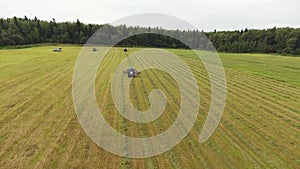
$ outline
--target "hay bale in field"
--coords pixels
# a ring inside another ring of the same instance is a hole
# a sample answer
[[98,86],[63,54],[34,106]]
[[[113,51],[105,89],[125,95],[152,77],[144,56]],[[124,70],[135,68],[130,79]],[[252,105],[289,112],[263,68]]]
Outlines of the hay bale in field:
[[123,51],[126,52],[128,51],[127,48],[124,48]]
[[62,50],[62,48],[55,48],[54,47],[53,52],[61,52]]

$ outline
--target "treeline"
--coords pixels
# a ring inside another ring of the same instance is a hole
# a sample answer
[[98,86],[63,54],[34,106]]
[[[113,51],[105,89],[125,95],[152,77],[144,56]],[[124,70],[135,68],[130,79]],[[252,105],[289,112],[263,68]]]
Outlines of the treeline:
[[[78,20],[75,22],[67,22],[57,23],[54,19],[49,22],[37,19],[36,17],[33,19],[29,19],[25,16],[24,18],[19,18],[15,17],[6,19],[0,18],[0,46],[8,46],[29,44],[48,43],[84,44],[89,38],[92,35],[101,27],[103,31],[100,32],[89,41],[90,43],[113,44],[117,42],[119,46],[161,47],[170,48],[188,48],[187,45],[193,48],[206,49],[210,49],[212,45],[206,39],[203,35],[207,36],[217,51],[224,52],[229,52],[242,53],[246,52],[265,53],[296,54],[300,54],[300,28],[275,28],[263,30],[247,29],[236,31],[225,31],[219,32],[215,31],[206,33],[202,31],[194,30],[190,31],[166,30],[159,28],[125,27],[125,25],[114,27],[110,25],[84,24]],[[122,38],[139,33],[145,33],[125,39]],[[170,38],[172,37],[176,37],[178,39]],[[187,44],[183,44],[181,41],[185,42]],[[168,35],[169,36],[160,35],[162,34]]]
[[28,44],[49,43],[64,43],[81,44],[85,43],[92,34],[100,28],[100,25],[90,24],[86,25],[77,20],[77,22],[69,22],[57,23],[54,19],[49,22],[37,19],[36,17],[33,19],[29,19],[25,16],[24,18],[19,18],[15,17],[6,19],[0,18],[0,46],[7,46]]
[[291,54],[300,54],[300,28],[279,28],[273,27],[275,28],[264,30],[250,30],[246,29],[241,31],[234,31],[212,32],[207,34],[210,40],[214,45],[214,46],[218,51],[231,52],[236,52],[243,53],[247,52],[264,53],[268,53]]

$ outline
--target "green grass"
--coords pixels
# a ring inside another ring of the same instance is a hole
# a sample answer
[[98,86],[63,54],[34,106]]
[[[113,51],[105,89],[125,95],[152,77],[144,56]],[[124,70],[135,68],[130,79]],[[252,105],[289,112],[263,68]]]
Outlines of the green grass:
[[[64,45],[61,53],[52,53],[53,46],[44,46],[22,49],[6,49],[0,50],[0,94],[1,98],[0,107],[0,166],[4,168],[293,168],[297,168],[300,164],[300,142],[299,138],[300,128],[300,57],[290,57],[261,54],[236,54],[220,53],[225,68],[227,80],[227,100],[225,110],[220,124],[213,136],[203,144],[198,144],[198,138],[206,117],[210,103],[210,84],[206,71],[190,50],[169,49],[179,55],[191,68],[199,85],[201,98],[199,116],[192,130],[184,140],[170,151],[155,157],[143,159],[136,159],[122,158],[105,151],[90,140],[81,127],[74,111],[72,99],[72,76],[76,60],[81,48],[78,46]],[[166,110],[161,117],[151,123],[143,124],[137,124],[127,120],[117,112],[113,105],[110,88],[112,76],[106,76],[112,73],[121,61],[126,58],[121,48],[114,48],[103,61],[100,66],[96,80],[96,94],[99,107],[109,124],[121,133],[136,137],[149,137],[165,131],[176,119],[180,101],[179,91],[172,78],[167,74],[154,69],[150,69],[143,72],[133,81],[130,87],[130,95],[133,105],[141,110],[149,109],[148,94],[152,89],[159,88],[163,90],[169,99]],[[142,48],[130,49],[130,53]]]
[[256,54],[232,54],[220,53],[224,66],[227,68],[233,69],[254,74],[260,76],[276,80],[277,81],[283,82],[300,87],[300,80],[299,76],[300,68],[299,57],[283,56],[278,55]]

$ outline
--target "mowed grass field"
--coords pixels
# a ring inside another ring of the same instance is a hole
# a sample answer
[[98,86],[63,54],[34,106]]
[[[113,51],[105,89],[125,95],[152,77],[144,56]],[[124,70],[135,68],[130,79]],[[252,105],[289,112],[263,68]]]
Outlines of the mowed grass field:
[[[198,138],[209,109],[211,98],[210,84],[207,73],[199,61],[190,50],[169,50],[179,56],[191,67],[199,86],[201,98],[200,108],[197,120],[193,128],[186,138],[170,151],[154,157],[141,159],[132,159],[117,156],[106,151],[94,143],[86,134],[80,125],[75,112],[72,99],[72,76],[77,57],[82,47],[77,46],[63,46],[63,50],[60,54],[52,52],[53,45],[23,49],[7,50],[0,50],[0,151],[0,168],[166,168],[299,168],[300,162],[300,57],[290,57],[260,54],[220,54],[225,70],[227,81],[227,98],[225,110],[219,126],[211,138],[203,144],[198,144]],[[104,116],[111,126],[121,133],[135,137],[147,137],[156,135],[168,129],[176,119],[180,103],[180,93],[174,79],[167,74],[154,69],[144,71],[132,81],[130,88],[130,97],[133,104],[138,110],[147,110],[149,106],[148,95],[152,89],[158,88],[163,90],[168,98],[167,108],[161,117],[151,123],[139,124],[129,121],[119,114],[113,104],[110,88],[114,70],[127,55],[120,48],[114,48],[104,59],[99,68],[96,80],[96,94],[99,107],[102,111]],[[142,49],[129,49],[129,54]]]

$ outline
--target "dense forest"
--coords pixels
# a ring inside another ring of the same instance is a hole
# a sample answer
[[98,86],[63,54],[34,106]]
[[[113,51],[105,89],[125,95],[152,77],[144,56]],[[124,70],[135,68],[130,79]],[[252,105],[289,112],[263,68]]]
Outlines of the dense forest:
[[[29,44],[52,43],[82,44],[86,43],[90,36],[94,34],[99,28],[104,28],[108,31],[93,38],[88,42],[103,42],[103,44],[112,44],[117,41],[122,40],[116,45],[123,46],[161,47],[172,48],[187,48],[187,46],[176,39],[169,37],[175,35],[172,37],[184,37],[184,41],[192,48],[206,49],[208,42],[203,43],[203,35],[206,35],[217,50],[221,52],[231,52],[242,53],[246,52],[261,53],[300,54],[300,28],[274,28],[262,30],[248,29],[233,31],[223,31],[205,32],[197,30],[189,30],[185,31],[173,30],[164,30],[160,28],[127,27],[124,25],[114,27],[110,25],[84,24],[78,20],[75,22],[65,22],[57,23],[54,18],[51,22],[41,20],[36,18],[32,19],[28,19],[25,15],[24,19],[15,17],[6,19],[0,17],[0,46],[9,46]],[[142,34],[125,39],[122,38],[139,32],[148,32],[150,33]],[[170,36],[164,36],[159,33],[163,33]]]

